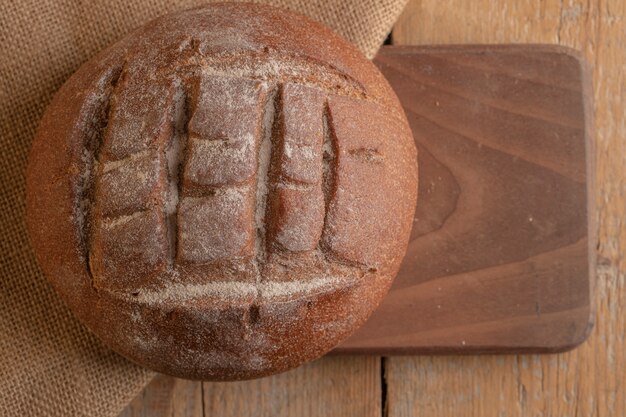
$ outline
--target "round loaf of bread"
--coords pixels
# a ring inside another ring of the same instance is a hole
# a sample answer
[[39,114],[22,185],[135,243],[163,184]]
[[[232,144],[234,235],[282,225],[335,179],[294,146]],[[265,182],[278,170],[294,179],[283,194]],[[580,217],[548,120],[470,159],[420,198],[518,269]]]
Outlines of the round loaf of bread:
[[414,214],[417,185],[416,151],[403,109],[382,75],[357,49],[325,27],[302,16],[267,6],[228,3],[210,5],[162,17],[131,33],[82,66],[58,92],[45,113],[31,150],[27,176],[28,228],[33,248],[44,273],[77,317],[112,349],[140,364],[160,372],[186,378],[224,380],[253,378],[283,371],[325,354],[364,322],[386,293],[405,253]]

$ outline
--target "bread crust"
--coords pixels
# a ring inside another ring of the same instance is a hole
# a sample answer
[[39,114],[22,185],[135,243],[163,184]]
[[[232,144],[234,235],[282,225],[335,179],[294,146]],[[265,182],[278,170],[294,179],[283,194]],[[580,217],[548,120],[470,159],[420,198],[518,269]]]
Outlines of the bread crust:
[[161,17],[136,30],[83,65],[61,88],[44,114],[30,152],[27,174],[27,222],[31,242],[43,272],[77,317],[110,347],[135,362],[163,373],[191,379],[232,380],[253,378],[280,372],[323,355],[358,328],[378,305],[396,275],[407,246],[418,188],[416,151],[404,113],[394,93],[376,67],[338,35],[308,18],[269,6],[223,3],[209,5]]

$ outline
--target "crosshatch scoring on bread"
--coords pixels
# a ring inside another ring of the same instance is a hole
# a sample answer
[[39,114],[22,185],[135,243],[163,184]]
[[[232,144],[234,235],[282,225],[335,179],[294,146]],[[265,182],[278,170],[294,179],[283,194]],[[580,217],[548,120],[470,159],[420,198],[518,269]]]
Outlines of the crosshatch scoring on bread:
[[[167,287],[174,283],[207,283],[206,267],[223,266],[237,271],[220,279],[260,283],[267,280],[305,283],[321,276],[343,277],[348,283],[379,267],[380,246],[393,244],[382,239],[392,225],[377,218],[377,209],[395,196],[393,184],[373,188],[373,184],[387,182],[391,174],[386,160],[397,163],[396,136],[405,133],[394,129],[396,116],[370,98],[358,82],[337,71],[327,73],[324,66],[286,58],[284,63],[270,53],[251,57],[259,63],[235,68],[190,58],[191,64],[157,71],[157,76],[132,62],[105,75],[100,83],[107,98],[100,105],[106,126],[100,130],[89,167],[93,189],[86,189],[76,202],[77,212],[91,206],[85,216],[91,232],[82,231],[94,287],[127,294]],[[232,65],[247,58],[244,54],[223,58]],[[296,281],[292,276],[293,268],[300,270]],[[94,140],[90,131],[85,140]],[[272,296],[262,290],[260,296]]]

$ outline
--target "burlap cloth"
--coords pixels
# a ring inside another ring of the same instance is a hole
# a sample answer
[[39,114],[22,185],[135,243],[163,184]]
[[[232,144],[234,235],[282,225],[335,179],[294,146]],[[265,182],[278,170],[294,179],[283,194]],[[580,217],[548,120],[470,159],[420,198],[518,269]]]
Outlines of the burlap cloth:
[[[30,249],[25,229],[24,179],[28,150],[39,120],[52,95],[79,66],[107,45],[143,23],[167,12],[202,4],[197,1],[140,0],[135,2],[98,0],[91,2],[76,0],[28,0],[24,1],[3,1],[0,6],[0,122],[2,162],[0,170],[0,229],[2,234],[0,253],[0,416],[115,416],[153,377],[153,372],[136,366],[109,350],[75,320],[44,279]],[[296,10],[326,24],[354,43],[369,57],[373,57],[407,0],[273,0],[266,2]]]

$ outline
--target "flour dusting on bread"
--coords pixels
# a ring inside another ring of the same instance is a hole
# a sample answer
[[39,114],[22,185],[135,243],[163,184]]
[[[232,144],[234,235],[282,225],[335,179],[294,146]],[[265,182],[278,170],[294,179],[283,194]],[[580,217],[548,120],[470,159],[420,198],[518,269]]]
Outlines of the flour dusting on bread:
[[[416,153],[407,122],[396,96],[374,65],[332,31],[302,16],[271,7],[247,3],[216,3],[165,16],[145,25],[86,63],[63,87],[47,111],[35,143],[46,143],[36,149],[57,150],[35,160],[53,162],[32,167],[28,191],[36,205],[31,230],[36,230],[42,268],[75,314],[110,347],[136,362],[165,373],[188,378],[228,380],[254,378],[285,370],[324,354],[362,324],[383,297],[398,269],[410,235],[417,187]],[[54,195],[48,190],[67,187]]]

